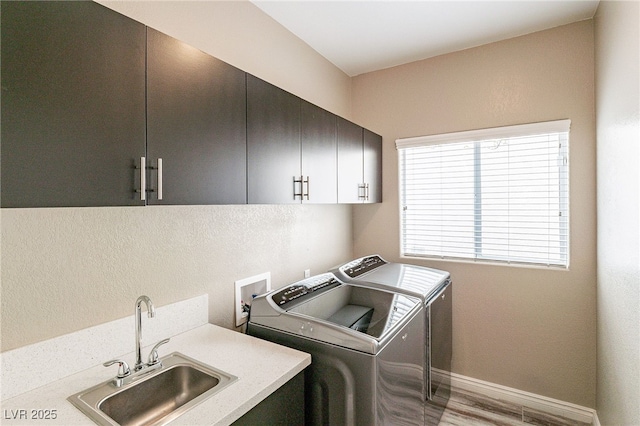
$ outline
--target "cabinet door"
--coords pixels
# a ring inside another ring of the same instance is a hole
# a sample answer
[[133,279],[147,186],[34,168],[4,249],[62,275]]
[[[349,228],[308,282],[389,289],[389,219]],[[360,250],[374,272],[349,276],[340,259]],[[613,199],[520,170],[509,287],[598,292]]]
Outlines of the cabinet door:
[[301,196],[293,197],[300,189],[299,184],[295,184],[294,179],[301,177],[300,162],[300,99],[287,92],[248,74],[247,79],[247,147],[248,203],[253,204],[278,204],[299,203]]
[[[244,72],[182,42],[150,28],[148,30],[147,79],[147,150],[149,170],[148,186],[150,191],[148,198],[148,204],[246,204],[246,85]],[[162,159],[162,199],[158,200],[159,174],[158,158]]]
[[303,187],[303,192],[309,195],[302,198],[304,203],[337,203],[337,151],[336,128],[336,116],[330,112],[302,100],[301,111],[301,138],[302,160],[302,175],[306,181]]
[[363,182],[363,128],[342,118],[337,117],[338,164],[338,203],[361,203],[364,197]]
[[139,187],[139,171],[134,168],[145,154],[145,26],[93,2],[24,2],[2,1],[1,6],[1,32],[2,46],[1,157],[2,207],[141,205],[140,196],[133,191]]
[[364,128],[363,143],[363,156],[364,172],[363,170],[364,181],[367,186],[365,203],[378,203],[382,202],[382,137]]

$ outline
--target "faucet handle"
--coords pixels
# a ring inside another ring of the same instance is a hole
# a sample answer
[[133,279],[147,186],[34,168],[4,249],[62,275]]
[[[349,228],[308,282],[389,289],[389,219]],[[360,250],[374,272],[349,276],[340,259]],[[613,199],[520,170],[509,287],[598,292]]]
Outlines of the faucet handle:
[[114,364],[118,363],[119,367],[118,372],[116,377],[120,379],[121,379],[130,375],[131,371],[128,364],[124,361],[119,359],[113,359],[115,360],[111,360],[104,363],[103,366],[108,367]]
[[159,362],[158,349],[161,345],[168,343],[171,340],[168,338],[157,343],[150,352],[148,357],[148,361],[147,365],[151,366],[156,364]]

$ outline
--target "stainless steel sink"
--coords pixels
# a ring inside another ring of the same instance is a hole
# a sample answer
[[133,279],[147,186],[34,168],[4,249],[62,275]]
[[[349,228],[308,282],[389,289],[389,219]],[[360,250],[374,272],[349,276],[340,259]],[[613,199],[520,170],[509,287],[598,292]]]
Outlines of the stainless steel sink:
[[238,378],[179,353],[175,352],[161,359],[162,368],[142,375],[135,381],[118,388],[112,380],[103,383],[69,397],[68,400],[99,425],[164,425],[234,382]]

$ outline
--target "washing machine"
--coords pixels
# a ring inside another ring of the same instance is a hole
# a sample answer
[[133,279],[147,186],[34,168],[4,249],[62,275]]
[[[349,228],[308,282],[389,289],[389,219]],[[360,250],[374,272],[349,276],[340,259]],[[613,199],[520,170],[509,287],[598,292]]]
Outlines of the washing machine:
[[452,343],[452,283],[449,272],[415,265],[388,262],[379,255],[375,254],[359,258],[331,270],[343,282],[356,283],[370,287],[395,291],[421,299],[424,306],[425,324],[425,332],[422,345],[425,353],[425,389],[424,398],[427,403],[427,424],[437,425],[450,395]]
[[311,425],[424,425],[424,356],[421,345],[425,329],[424,305],[419,298],[386,289],[380,289],[344,282],[331,273],[325,273],[292,284],[257,297],[252,301],[247,330],[248,334],[312,354],[312,363],[305,371],[305,423]]

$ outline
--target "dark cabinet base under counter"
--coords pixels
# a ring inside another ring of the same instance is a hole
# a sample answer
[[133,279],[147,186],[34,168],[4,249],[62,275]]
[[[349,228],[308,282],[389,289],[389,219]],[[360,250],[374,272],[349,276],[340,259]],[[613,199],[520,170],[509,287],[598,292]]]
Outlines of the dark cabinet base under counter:
[[305,372],[303,371],[285,384],[232,424],[236,426],[274,425],[303,426],[305,423],[305,395],[304,388],[305,384],[304,380]]

